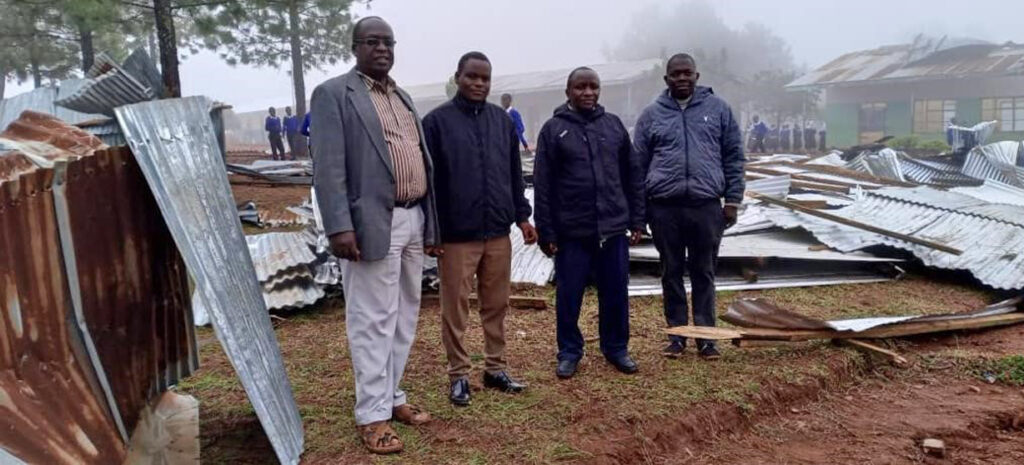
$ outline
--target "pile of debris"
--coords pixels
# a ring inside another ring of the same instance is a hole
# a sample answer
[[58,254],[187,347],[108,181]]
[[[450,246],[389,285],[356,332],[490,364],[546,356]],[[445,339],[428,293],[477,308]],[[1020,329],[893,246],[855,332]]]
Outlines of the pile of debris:
[[969,312],[932,315],[917,315],[886,317],[874,317],[827,321],[811,318],[794,311],[781,308],[763,299],[744,299],[732,303],[721,319],[735,326],[734,328],[682,326],[666,329],[666,333],[685,337],[718,340],[729,340],[739,347],[750,347],[813,340],[833,340],[850,344],[859,348],[882,354],[898,365],[906,364],[906,360],[897,353],[865,341],[865,339],[883,339],[958,330],[980,329],[1024,323],[1024,295]]
[[227,170],[231,174],[230,181],[233,184],[296,185],[312,185],[312,177],[313,173],[312,160],[256,160],[247,165],[232,163],[227,163]]
[[263,297],[268,310],[287,310],[301,308],[314,304],[325,296],[324,286],[315,281],[312,268],[317,264],[318,258],[313,252],[316,239],[306,232],[272,232],[270,233],[245,236],[256,273],[263,290]]

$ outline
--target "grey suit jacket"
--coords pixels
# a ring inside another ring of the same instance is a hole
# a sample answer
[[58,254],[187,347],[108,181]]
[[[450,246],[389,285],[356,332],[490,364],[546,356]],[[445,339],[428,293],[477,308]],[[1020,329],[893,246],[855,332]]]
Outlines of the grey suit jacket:
[[[316,87],[311,98],[311,118],[316,128],[310,132],[314,170],[313,180],[326,234],[330,236],[342,232],[355,231],[362,260],[373,261],[385,258],[390,246],[392,214],[395,207],[396,183],[392,161],[383,133],[382,126],[365,84],[354,69],[349,72],[329,80]],[[413,113],[417,123],[428,183],[427,195],[421,205],[425,215],[424,245],[439,244],[439,234],[434,193],[433,166],[425,143],[421,124],[410,97],[402,90],[398,88],[399,97]]]

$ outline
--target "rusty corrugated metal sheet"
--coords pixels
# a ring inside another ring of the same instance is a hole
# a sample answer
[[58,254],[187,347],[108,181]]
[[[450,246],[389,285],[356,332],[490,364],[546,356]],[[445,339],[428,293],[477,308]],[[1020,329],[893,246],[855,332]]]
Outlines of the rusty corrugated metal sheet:
[[2,136],[19,141],[19,146],[36,151],[35,160],[53,168],[23,165],[30,158],[14,150],[0,155],[0,166],[15,166],[6,160],[23,160],[0,178],[0,329],[0,390],[11,402],[0,402],[0,446],[27,463],[119,464],[125,453],[125,442],[146,402],[194,370],[198,363],[184,266],[139,168],[127,150],[87,153],[99,141],[47,116],[38,128],[21,120]]
[[24,174],[17,180],[0,184],[0,304],[3,308],[0,324],[0,429],[0,446],[27,463],[66,464],[101,464],[120,463],[125,454],[125,445],[97,384],[97,377],[85,352],[82,336],[70,318],[72,307],[68,294],[68,283],[64,275],[53,197],[47,194],[54,177],[51,170],[36,170]]
[[98,152],[67,165],[66,195],[83,311],[127,431],[132,431],[146,402],[187,376],[198,367],[186,269],[137,163],[126,148]]

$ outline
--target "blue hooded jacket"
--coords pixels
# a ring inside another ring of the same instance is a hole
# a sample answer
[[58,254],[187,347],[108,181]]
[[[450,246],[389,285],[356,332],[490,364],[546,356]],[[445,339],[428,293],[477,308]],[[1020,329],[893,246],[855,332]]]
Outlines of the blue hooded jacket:
[[636,124],[634,132],[635,173],[643,178],[644,198],[650,201],[697,201],[724,198],[727,203],[741,203],[744,195],[744,157],[740,130],[727,103],[713,94],[712,88],[697,86],[687,108],[683,110],[667,90],[643,111]]

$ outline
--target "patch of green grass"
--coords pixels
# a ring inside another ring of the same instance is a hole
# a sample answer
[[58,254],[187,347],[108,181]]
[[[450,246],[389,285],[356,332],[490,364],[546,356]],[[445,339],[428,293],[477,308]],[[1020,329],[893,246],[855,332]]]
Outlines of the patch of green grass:
[[995,376],[997,381],[1017,386],[1024,386],[1024,355],[1010,355],[993,361],[988,364],[990,372]]

